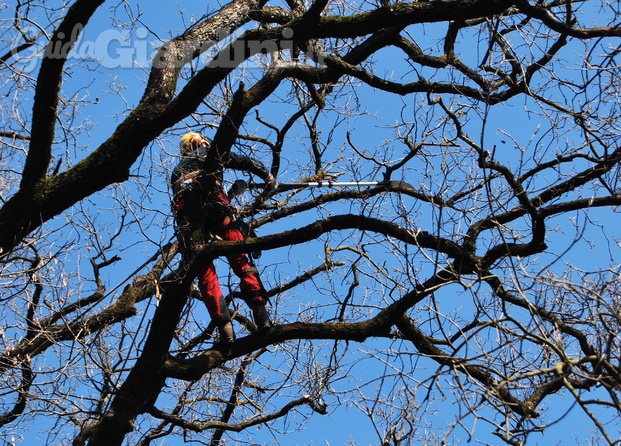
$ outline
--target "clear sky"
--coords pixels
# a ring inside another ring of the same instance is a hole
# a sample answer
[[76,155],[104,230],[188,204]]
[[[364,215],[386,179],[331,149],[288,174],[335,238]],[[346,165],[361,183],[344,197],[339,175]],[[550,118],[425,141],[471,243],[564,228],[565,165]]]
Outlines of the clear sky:
[[[84,98],[84,111],[78,117],[76,124],[87,124],[92,127],[76,139],[86,150],[68,147],[65,155],[71,165],[109,137],[123,117],[138,103],[144,90],[152,56],[158,43],[175,35],[194,19],[217,8],[216,2],[174,1],[144,3],[138,8],[133,0],[118,7],[124,9],[115,11],[108,4],[98,11],[70,56],[68,77],[63,87],[64,96]],[[352,354],[348,371],[325,396],[329,412],[327,416],[315,415],[303,431],[289,433],[280,444],[321,445],[343,445],[351,439],[357,444],[378,444],[378,438],[369,419],[353,406],[351,394],[341,394],[342,389],[350,389],[353,381],[368,382],[366,378],[377,371],[367,369],[368,363],[377,368],[380,362],[367,362],[365,353],[371,349],[376,354],[391,348],[392,341],[379,340],[363,344],[351,343],[348,348]],[[135,234],[136,240],[124,240],[123,259],[118,268],[112,269],[106,280],[109,288],[121,286],[127,275],[152,255],[158,243],[163,243],[172,237],[172,228],[161,231],[161,225],[170,220],[168,189],[166,183],[171,167],[176,160],[178,136],[185,130],[179,126],[146,149],[146,155],[132,168],[137,180],[124,191],[129,194],[141,188],[139,177],[145,173],[144,169],[152,169],[156,173],[149,181],[149,201],[143,203],[154,224],[141,227],[142,233]],[[355,92],[368,111],[365,116],[345,126],[339,126],[332,137],[336,149],[346,146],[346,130],[351,130],[354,141],[361,146],[382,146],[382,133],[376,130],[392,125],[404,115],[415,121],[417,108],[411,99],[404,100],[366,88],[360,88]],[[525,147],[538,124],[536,115],[529,108],[531,104],[516,101],[509,106],[492,112],[484,141],[489,151],[497,145],[498,158],[515,156],[507,148],[517,142],[508,140],[505,135],[519,126],[524,130],[519,143]],[[554,398],[546,406],[549,413],[570,414],[554,425],[541,437],[532,437],[532,444],[577,444],[573,436],[578,432],[570,426],[589,425],[583,413],[575,408],[570,398]],[[317,246],[312,244],[292,250],[282,249],[265,253],[260,262],[267,280],[273,284],[298,272],[297,260],[311,251],[316,258],[322,242]],[[568,258],[586,270],[597,266],[604,256],[611,257],[603,232],[595,232],[590,237],[601,249],[596,256],[583,256],[585,245],[572,246]],[[97,195],[88,201],[93,217],[101,219],[101,227],[107,226],[105,209],[114,207],[115,193]],[[450,424],[457,415],[448,409],[453,404],[450,393],[446,400],[435,401],[433,406],[444,409],[436,414],[433,409],[424,415]],[[468,417],[463,424],[473,430],[474,444],[500,444],[497,439],[486,434],[488,429],[479,429],[473,417]],[[311,411],[303,407],[302,413],[274,422],[275,429],[285,428],[290,430]],[[140,21],[131,29],[110,18],[113,14],[127,18],[127,10]],[[274,433],[265,427],[256,430],[256,444],[272,441]],[[610,225],[616,216],[602,210],[595,215],[602,225]],[[306,301],[297,302],[303,315],[305,307],[322,303],[322,296],[312,296]],[[430,361],[420,360],[421,380],[434,370],[435,365]],[[286,220],[277,225],[265,227],[265,233],[290,228],[296,221]],[[293,162],[299,149],[294,140],[286,148],[288,161]],[[449,438],[449,444],[465,443],[469,440],[462,431],[455,431],[454,437]],[[273,122],[278,121],[278,114],[282,114],[282,123],[286,118],[286,107],[273,105]],[[298,181],[290,173],[285,162],[280,181]],[[344,276],[339,286],[344,294],[351,283],[351,277]],[[562,249],[570,247],[573,235],[558,234],[551,237],[568,237]],[[8,8],[0,12],[2,20],[10,20],[13,12]],[[197,319],[208,317],[203,308],[195,306]],[[71,61],[90,60],[89,71]],[[42,438],[35,430],[25,434],[24,444],[28,444],[32,435]],[[428,25],[426,38],[435,39],[434,28]],[[27,99],[21,105],[25,114],[33,105]],[[38,66],[34,57],[31,74],[36,75]],[[343,175],[342,180],[355,179],[357,173],[351,172],[351,176]],[[327,121],[323,123],[326,132],[330,131],[332,123]],[[399,367],[398,361],[391,362],[386,367]],[[218,269],[227,268],[225,262],[218,262]],[[86,265],[86,258],[78,258],[76,262]],[[276,366],[281,359],[269,358]],[[394,60],[384,67],[388,73]],[[476,131],[478,125],[474,121],[471,128]],[[330,349],[324,348],[320,353],[325,355]],[[474,45],[472,57],[478,57]],[[61,218],[57,223],[60,228],[64,223]],[[174,445],[168,438],[164,444]],[[347,403],[338,405],[339,398]],[[358,100],[352,97],[339,100]],[[349,212],[345,205],[341,212]]]

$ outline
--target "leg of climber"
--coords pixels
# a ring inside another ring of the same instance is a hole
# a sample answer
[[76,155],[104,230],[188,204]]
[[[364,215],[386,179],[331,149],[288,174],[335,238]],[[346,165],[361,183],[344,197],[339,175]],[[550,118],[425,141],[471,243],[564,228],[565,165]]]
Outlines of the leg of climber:
[[252,308],[254,320],[257,327],[259,331],[263,331],[268,330],[272,326],[265,304],[256,304],[250,308]]
[[221,317],[218,321],[218,325],[220,336],[220,343],[225,344],[230,344],[235,342],[235,336],[230,316],[223,296],[221,296],[221,306],[223,309]]
[[[243,297],[246,302],[252,310],[255,323],[260,331],[267,330],[272,326],[265,306],[267,302],[267,293],[260,280],[258,271],[250,262],[246,254],[240,254],[238,255],[226,256],[234,273],[240,278],[240,286]],[[229,241],[238,241],[243,239],[242,233],[236,228],[228,226],[221,234],[222,238]]]
[[229,312],[224,299],[213,263],[212,263],[199,275],[198,279],[201,296],[213,321],[215,321],[218,327],[220,335],[220,342],[224,344],[232,343],[235,341],[233,328]]

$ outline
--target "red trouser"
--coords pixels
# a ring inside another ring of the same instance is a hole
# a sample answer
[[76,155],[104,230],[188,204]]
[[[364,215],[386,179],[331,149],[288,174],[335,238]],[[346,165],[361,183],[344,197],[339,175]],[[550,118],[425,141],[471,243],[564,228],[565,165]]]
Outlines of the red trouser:
[[[206,209],[200,195],[194,194],[179,197],[175,202],[175,213],[178,220],[179,235],[182,243],[186,248],[192,244],[207,242],[206,233],[210,232],[227,241],[239,241],[243,239],[243,235],[239,229],[230,226],[233,220],[232,215],[226,207],[230,205],[228,198],[221,187],[214,190],[212,203],[220,203],[224,206],[217,206]],[[227,257],[230,266],[241,282],[240,286],[243,298],[249,305],[256,304],[265,304],[267,300],[266,292],[261,283],[256,268],[250,263],[246,254],[235,254]],[[225,305],[214,264],[210,263],[198,275],[198,281],[201,298],[205,304],[212,319],[217,322],[223,322],[229,319],[228,311],[220,306]],[[196,236],[196,228],[204,228],[199,231],[201,240],[192,240],[192,236]],[[213,219],[219,212],[225,213],[215,218],[222,219],[214,224]]]
[[[235,254],[227,257],[229,264],[233,271],[240,279],[240,288],[245,301],[250,304],[251,302],[265,304],[266,300],[265,292],[255,268],[250,263],[246,254]],[[221,298],[223,294],[220,287],[214,264],[210,263],[198,276],[198,281],[201,297],[205,304],[212,319],[218,321],[222,315],[222,311],[220,306],[223,301]],[[228,227],[228,217],[223,223],[224,229],[216,233],[223,240],[230,241],[238,241],[243,239],[243,235],[238,229]]]

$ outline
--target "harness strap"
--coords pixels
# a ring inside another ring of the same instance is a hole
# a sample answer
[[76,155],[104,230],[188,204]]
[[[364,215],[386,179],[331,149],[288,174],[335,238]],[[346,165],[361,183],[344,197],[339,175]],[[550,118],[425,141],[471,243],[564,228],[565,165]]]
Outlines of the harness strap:
[[246,269],[247,270],[242,271],[242,275],[247,276],[245,275],[256,274],[258,277],[259,273],[255,266],[252,266]]

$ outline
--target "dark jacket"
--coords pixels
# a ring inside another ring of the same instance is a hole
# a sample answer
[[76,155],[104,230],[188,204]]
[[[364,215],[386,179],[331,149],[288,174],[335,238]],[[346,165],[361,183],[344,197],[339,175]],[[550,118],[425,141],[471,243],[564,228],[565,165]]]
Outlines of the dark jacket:
[[[188,156],[184,157],[172,171],[170,183],[175,197],[180,193],[187,189],[212,189],[217,186],[221,185],[223,178],[223,169],[227,168],[252,173],[264,180],[268,177],[269,171],[261,162],[253,158],[247,156],[230,153],[227,158],[222,164],[222,168],[211,177],[203,176],[200,175],[204,164],[204,160],[210,149],[206,147],[201,147]],[[199,179],[201,184],[196,184]]]

